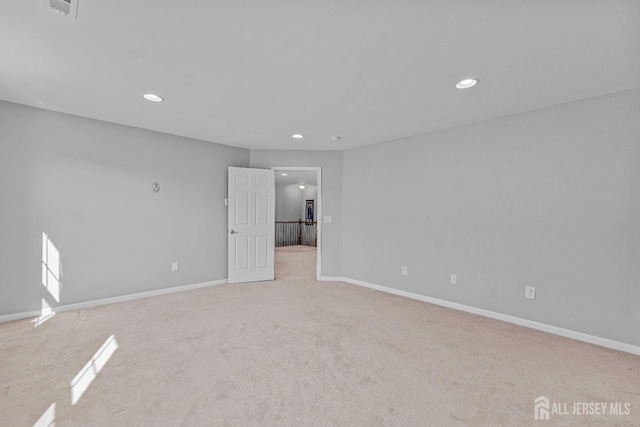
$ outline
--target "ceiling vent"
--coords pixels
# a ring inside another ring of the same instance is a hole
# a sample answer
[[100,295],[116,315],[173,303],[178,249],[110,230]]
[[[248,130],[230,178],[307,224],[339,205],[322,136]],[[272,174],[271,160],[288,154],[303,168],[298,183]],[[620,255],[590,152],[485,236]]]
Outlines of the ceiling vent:
[[43,4],[47,6],[53,11],[61,15],[77,18],[77,8],[78,0],[43,0]]

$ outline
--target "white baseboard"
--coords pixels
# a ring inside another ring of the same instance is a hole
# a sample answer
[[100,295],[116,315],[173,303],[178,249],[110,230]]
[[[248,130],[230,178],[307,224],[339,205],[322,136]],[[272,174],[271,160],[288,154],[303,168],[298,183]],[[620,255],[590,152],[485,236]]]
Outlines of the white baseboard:
[[[205,282],[150,291],[108,298],[60,306],[52,307],[54,313],[76,310],[128,301],[179,292],[206,287],[219,285],[227,283],[227,279]],[[33,317],[37,317],[41,315],[40,311],[25,312],[3,315],[0,316],[0,323],[23,319]]]
[[8,322],[21,319],[33,317],[37,317],[41,315],[41,311],[29,311],[27,312],[23,312],[4,315],[0,315],[0,323]]
[[323,276],[320,276],[318,280],[321,281],[327,281],[342,282],[346,282],[346,279],[343,277],[324,276]]
[[381,291],[425,302],[458,310],[518,325],[577,340],[625,352],[637,355],[640,355],[640,346],[630,344],[599,337],[546,324],[541,323],[504,314],[461,304],[435,298],[378,285],[354,279],[343,277],[323,277],[321,280],[340,281]]

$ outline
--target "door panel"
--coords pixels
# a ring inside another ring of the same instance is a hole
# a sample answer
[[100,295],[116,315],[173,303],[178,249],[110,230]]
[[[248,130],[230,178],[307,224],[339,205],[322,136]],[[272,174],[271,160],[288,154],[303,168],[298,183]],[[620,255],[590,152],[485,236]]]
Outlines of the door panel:
[[256,236],[256,269],[264,269],[268,268],[268,246],[267,248],[268,243],[268,239],[263,236]]
[[249,177],[248,175],[244,175],[238,174],[240,175],[236,175],[236,181],[235,179],[236,186],[240,187],[243,186],[249,186]]
[[246,192],[236,192],[235,195],[236,196],[235,207],[236,211],[235,216],[235,225],[249,225],[250,209],[250,205],[249,201],[250,193]]
[[232,239],[235,239],[235,269],[239,271],[242,270],[248,270],[249,266],[249,238],[245,236],[233,236]]
[[255,225],[259,225],[264,226],[268,225],[269,193],[256,193],[255,197],[256,205],[256,221]]
[[264,176],[256,176],[256,187],[268,187],[269,182],[268,181],[268,177]]
[[274,170],[239,168],[231,167],[229,171],[228,251],[229,257],[228,279],[230,283],[270,280],[274,280],[275,187]]

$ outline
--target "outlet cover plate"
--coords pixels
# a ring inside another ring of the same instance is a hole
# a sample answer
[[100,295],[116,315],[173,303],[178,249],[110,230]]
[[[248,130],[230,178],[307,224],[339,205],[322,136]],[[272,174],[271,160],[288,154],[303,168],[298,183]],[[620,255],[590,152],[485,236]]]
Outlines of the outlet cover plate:
[[525,286],[525,298],[534,299],[536,298],[535,293],[535,287],[527,286]]

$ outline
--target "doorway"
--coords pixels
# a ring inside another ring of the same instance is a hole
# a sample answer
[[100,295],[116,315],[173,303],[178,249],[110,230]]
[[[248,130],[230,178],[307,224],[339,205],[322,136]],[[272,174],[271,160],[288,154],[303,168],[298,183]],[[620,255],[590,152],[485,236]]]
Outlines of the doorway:
[[321,216],[322,202],[321,204],[322,192],[321,167],[284,167],[274,166],[276,189],[276,237],[274,241],[276,248],[276,262],[283,261],[282,257],[292,260],[303,253],[315,250],[315,277],[318,281],[321,276],[322,243]]

